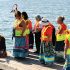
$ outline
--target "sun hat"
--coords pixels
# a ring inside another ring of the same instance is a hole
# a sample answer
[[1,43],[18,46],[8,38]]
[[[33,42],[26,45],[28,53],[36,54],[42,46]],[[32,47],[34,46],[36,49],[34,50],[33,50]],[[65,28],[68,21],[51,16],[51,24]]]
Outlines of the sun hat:
[[41,24],[46,25],[48,25],[46,24],[50,21],[45,18],[42,18],[41,23]]

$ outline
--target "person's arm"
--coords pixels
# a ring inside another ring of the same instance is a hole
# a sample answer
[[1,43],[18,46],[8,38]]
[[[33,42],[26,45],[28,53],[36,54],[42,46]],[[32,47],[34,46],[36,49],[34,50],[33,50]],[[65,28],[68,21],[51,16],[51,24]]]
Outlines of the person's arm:
[[38,26],[36,29],[39,31],[43,30],[42,29],[42,24],[40,22]]
[[13,28],[12,33],[12,41],[14,36],[15,38],[15,28]]
[[62,30],[62,28],[60,24],[59,26],[56,34],[60,34]]
[[26,28],[26,24],[24,20],[22,20],[22,23],[21,21],[20,25],[22,28],[22,34],[21,34],[22,36]]

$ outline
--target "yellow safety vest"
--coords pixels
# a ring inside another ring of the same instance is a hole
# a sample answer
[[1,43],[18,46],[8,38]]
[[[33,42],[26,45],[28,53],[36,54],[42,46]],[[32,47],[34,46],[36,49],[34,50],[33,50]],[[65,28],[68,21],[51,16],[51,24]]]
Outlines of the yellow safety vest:
[[65,40],[66,36],[66,34],[57,34],[56,37],[56,41],[61,41]]
[[[16,28],[18,29],[15,29],[15,36],[21,36],[22,32],[21,27],[20,28],[19,25],[20,24],[22,20],[15,20],[14,24],[14,28]],[[27,28],[26,28],[23,34],[23,36],[25,36],[30,33],[30,30]],[[19,30],[18,28],[19,27]]]
[[13,28],[14,26],[15,30],[15,36],[21,36],[22,32],[21,27],[19,27],[19,23],[20,24],[22,20],[15,20]]
[[24,31],[23,36],[25,36],[29,34],[30,34],[30,30],[28,28]]

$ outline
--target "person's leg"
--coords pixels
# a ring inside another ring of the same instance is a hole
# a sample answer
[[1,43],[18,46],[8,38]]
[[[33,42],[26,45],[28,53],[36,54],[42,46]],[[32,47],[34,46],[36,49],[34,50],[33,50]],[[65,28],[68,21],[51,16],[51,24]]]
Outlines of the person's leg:
[[[38,40],[37,45],[37,51],[39,54],[40,50],[40,46],[41,42],[42,41]],[[38,39],[39,39],[39,38],[38,37]]]
[[40,50],[39,59],[42,64],[45,64],[44,55],[45,57],[44,52],[44,42],[41,42]]
[[33,49],[34,37],[32,32],[30,32],[29,37],[29,48],[32,49]]
[[35,34],[35,40],[37,52],[38,54],[40,51],[40,47],[41,39],[40,41],[41,33],[39,32]]
[[37,53],[37,33],[35,33],[35,41],[36,51]]

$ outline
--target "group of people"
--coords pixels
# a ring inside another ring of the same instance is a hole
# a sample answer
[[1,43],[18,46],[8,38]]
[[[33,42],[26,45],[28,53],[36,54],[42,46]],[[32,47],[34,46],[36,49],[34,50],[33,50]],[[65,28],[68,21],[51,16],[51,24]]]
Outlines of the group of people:
[[[57,32],[53,24],[46,18],[44,18],[39,15],[38,14],[35,18],[36,21],[34,26],[33,28],[32,23],[28,16],[29,15],[25,12],[22,12],[21,14],[21,12],[17,10],[14,15],[15,16],[15,20],[13,25],[12,38],[14,37],[15,39],[15,44],[13,50],[13,56],[16,58],[23,58],[27,57],[29,53],[29,49],[34,49],[32,48],[36,46],[36,50],[37,51],[33,52],[39,55],[39,58],[40,62],[46,64],[53,63],[55,59],[55,56],[58,55],[59,52],[61,54],[63,51],[64,59],[66,60],[64,66],[64,70],[69,70],[70,68],[70,32],[65,23],[64,22],[65,18],[61,16],[59,18],[58,16],[57,23],[59,26]],[[0,41],[1,44],[0,44],[2,47],[0,50],[2,49],[2,51],[0,53],[1,54],[3,50],[5,52],[3,53],[7,56],[6,52],[5,39],[6,38],[2,37],[1,36],[2,40],[0,38],[1,43]],[[3,41],[4,48],[2,45],[1,41],[2,43]],[[34,38],[35,40],[35,46],[34,43]]]
[[15,37],[15,45],[13,50],[13,54],[15,58],[18,57],[22,57],[26,58],[24,57],[28,56],[29,52],[28,54],[29,49],[33,49],[34,40],[35,38],[35,42],[36,50],[34,53],[39,54],[39,59],[41,63],[48,63],[46,62],[51,63],[53,63],[56,55],[59,55],[55,53],[59,53],[62,54],[59,52],[64,52],[64,54],[66,61],[65,66],[69,66],[70,58],[70,32],[67,28],[66,24],[64,22],[65,18],[61,16],[59,18],[58,16],[57,22],[59,26],[57,32],[56,30],[52,23],[48,20],[46,19],[48,18],[43,18],[39,15],[38,15],[35,17],[36,21],[33,29],[32,27],[32,23],[30,19],[29,19],[27,14],[26,12],[22,12],[22,13],[19,11],[18,10],[16,14],[15,12],[15,20],[13,28],[13,37]]

